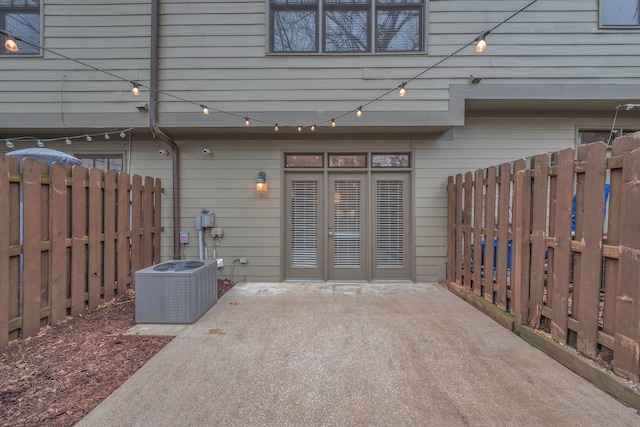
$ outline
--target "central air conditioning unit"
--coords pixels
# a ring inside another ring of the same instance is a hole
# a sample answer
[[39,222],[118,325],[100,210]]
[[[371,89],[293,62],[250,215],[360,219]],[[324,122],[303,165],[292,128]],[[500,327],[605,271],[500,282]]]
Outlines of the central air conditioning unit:
[[198,319],[217,302],[217,264],[215,260],[199,261],[186,261],[176,260],[163,263],[137,271],[135,275],[135,323],[193,323]]

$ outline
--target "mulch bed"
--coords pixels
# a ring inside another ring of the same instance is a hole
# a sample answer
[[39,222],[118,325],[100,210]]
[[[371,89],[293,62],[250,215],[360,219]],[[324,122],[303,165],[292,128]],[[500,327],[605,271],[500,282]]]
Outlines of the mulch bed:
[[[125,381],[169,342],[171,338],[134,335],[124,335],[135,323],[134,291],[128,291],[115,299],[102,305],[96,310],[67,320],[52,327],[45,327],[35,336],[10,342],[8,346],[0,351],[0,426],[73,426]],[[228,280],[220,280],[218,289],[220,297],[233,286]]]

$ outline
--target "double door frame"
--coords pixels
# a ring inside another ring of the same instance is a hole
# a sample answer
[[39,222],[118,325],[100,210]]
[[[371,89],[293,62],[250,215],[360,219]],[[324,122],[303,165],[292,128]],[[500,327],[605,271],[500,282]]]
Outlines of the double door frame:
[[[306,280],[336,282],[360,282],[406,280],[415,280],[415,237],[412,183],[413,173],[409,168],[397,169],[347,169],[343,168],[325,169],[297,169],[284,171],[283,214],[282,279],[295,281]],[[376,183],[378,178],[396,180],[406,183],[403,187],[404,226],[403,230],[404,254],[404,268],[376,269]],[[332,246],[335,241],[332,235],[334,200],[330,200],[333,196],[333,182],[348,180],[362,181],[360,194],[361,228],[360,233],[362,237],[360,243],[361,271],[337,268],[333,265]],[[318,181],[318,264],[316,269],[292,268],[291,263],[291,199],[291,186],[293,181],[306,179]]]

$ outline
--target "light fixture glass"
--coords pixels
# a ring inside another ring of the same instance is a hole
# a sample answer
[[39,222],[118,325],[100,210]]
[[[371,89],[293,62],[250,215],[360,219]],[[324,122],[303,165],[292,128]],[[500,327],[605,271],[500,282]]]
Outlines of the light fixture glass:
[[267,191],[268,186],[266,182],[266,173],[262,171],[258,173],[258,176],[256,182],[256,192],[261,193],[263,193]]
[[9,148],[13,148],[14,146],[14,144],[8,139],[6,139],[6,147]]
[[201,104],[202,111],[204,115],[208,115],[210,112],[207,106],[203,104]]
[[92,139],[91,135],[87,134],[86,136],[86,140],[90,142],[92,141]]
[[140,89],[139,84],[135,82],[131,82],[133,86],[131,91],[134,96],[136,96],[140,95]]
[[13,37],[7,35],[4,44],[5,49],[11,52],[17,52],[19,51],[19,47],[16,41]]
[[245,117],[245,126],[250,126],[251,124],[249,117]]
[[404,97],[406,95],[405,82],[402,82],[402,83],[399,89],[398,94],[400,97]]
[[39,139],[37,141],[37,146],[41,148],[43,148],[45,144]]
[[334,128],[336,127],[336,123],[334,118],[332,118],[331,123],[331,127]]
[[359,107],[357,110],[356,115],[357,117],[361,117],[362,115],[362,107]]
[[490,33],[490,30],[485,30],[487,31],[483,31],[480,35],[476,37],[474,41],[478,43],[477,44],[475,48],[476,52],[480,52],[478,53],[484,52],[487,46],[485,39]]
[[487,46],[486,43],[487,42],[483,39],[480,39],[477,44],[475,50],[480,53],[485,51]]

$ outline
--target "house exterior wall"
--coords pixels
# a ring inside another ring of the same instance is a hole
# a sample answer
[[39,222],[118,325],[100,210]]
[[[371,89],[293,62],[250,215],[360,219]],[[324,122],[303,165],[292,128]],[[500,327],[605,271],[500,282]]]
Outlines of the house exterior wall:
[[[158,124],[180,147],[180,231],[190,231],[191,242],[184,250],[189,259],[198,256],[195,218],[204,207],[216,214],[216,226],[226,230],[217,251],[227,264],[220,274],[229,275],[231,261],[242,256],[250,260],[235,273],[253,280],[282,280],[283,250],[283,153],[301,151],[410,151],[413,157],[412,190],[414,281],[444,279],[446,244],[446,178],[452,174],[574,145],[578,128],[610,128],[616,105],[640,100],[640,30],[599,28],[597,0],[540,1],[489,35],[487,51],[479,55],[470,45],[451,58],[447,56],[529,3],[520,1],[429,0],[425,53],[340,55],[315,54],[268,54],[268,1],[160,0]],[[163,258],[173,257],[173,189],[171,156],[158,156],[158,150],[168,148],[160,138],[153,138],[148,129],[149,115],[136,109],[137,104],[151,101],[146,88],[138,98],[130,94],[130,80],[149,83],[151,1],[43,1],[43,44],[49,51],[38,57],[0,56],[0,69],[14,78],[0,80],[0,137],[11,137],[32,134],[47,137],[73,135],[87,130],[133,128],[130,139],[55,146],[73,154],[119,152],[132,172],[163,179]],[[269,193],[257,196],[254,185],[258,171],[266,171]],[[637,115],[626,113],[619,116],[618,125],[640,129]],[[364,116],[343,115],[390,89],[391,93],[366,106]],[[407,97],[399,98],[393,88],[424,71],[420,78],[410,81]],[[199,102],[215,110],[209,115],[200,114]],[[332,117],[340,117],[337,130],[326,126]],[[313,123],[325,124],[314,135],[307,130]],[[250,129],[244,126],[245,115],[255,120]],[[468,83],[471,75],[483,78],[480,84]],[[275,135],[271,123],[280,123],[281,131]],[[16,149],[34,145],[32,141],[16,144]],[[57,56],[55,51],[92,67]],[[202,155],[202,148],[211,148],[213,155]],[[295,132],[296,125],[305,125],[304,133]],[[214,242],[207,237],[210,251]]]

